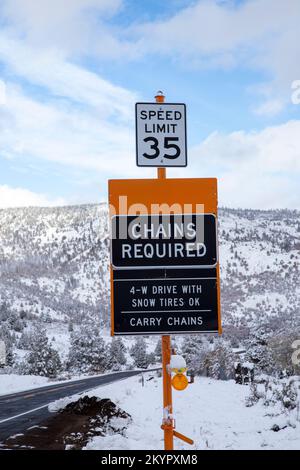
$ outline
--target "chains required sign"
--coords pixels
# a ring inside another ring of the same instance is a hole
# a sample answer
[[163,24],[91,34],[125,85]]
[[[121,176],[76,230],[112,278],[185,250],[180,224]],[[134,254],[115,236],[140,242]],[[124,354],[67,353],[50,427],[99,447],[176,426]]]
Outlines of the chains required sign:
[[141,335],[205,333],[221,331],[219,269],[217,235],[217,180],[213,178],[194,179],[172,179],[145,179],[109,180],[110,233],[111,239],[111,327],[112,335]]
[[185,104],[179,103],[136,103],[136,140],[137,166],[148,167],[183,167],[187,166],[186,120],[186,108]]

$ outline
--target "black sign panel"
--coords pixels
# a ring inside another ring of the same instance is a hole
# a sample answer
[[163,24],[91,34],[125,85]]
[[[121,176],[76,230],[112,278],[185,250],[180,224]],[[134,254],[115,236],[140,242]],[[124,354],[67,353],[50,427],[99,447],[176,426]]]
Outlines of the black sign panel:
[[[148,334],[171,333],[214,332],[218,331],[217,281],[215,268],[208,270],[186,270],[178,271],[174,278],[174,270],[162,271],[163,270],[152,271],[152,277],[140,278],[143,274],[142,270],[137,272],[139,277],[132,278],[132,271],[116,271],[122,275],[114,277],[114,334]],[[176,277],[181,274],[184,278]]]
[[182,268],[186,267],[193,268],[208,268],[215,267],[217,262],[216,229],[216,217],[212,214],[184,214],[176,215],[162,215],[116,216],[112,218],[112,267],[120,269],[135,269],[142,268],[153,269],[162,267],[169,268]]

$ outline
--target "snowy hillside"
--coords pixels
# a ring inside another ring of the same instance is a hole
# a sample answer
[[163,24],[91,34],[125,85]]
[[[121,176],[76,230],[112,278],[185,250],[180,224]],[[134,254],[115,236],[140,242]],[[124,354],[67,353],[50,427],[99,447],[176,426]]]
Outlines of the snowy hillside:
[[[64,360],[68,352],[70,332],[84,324],[87,316],[95,321],[95,328],[107,334],[109,323],[109,246],[107,205],[101,204],[51,208],[36,208],[6,209],[0,211],[0,308],[2,337],[9,335],[14,350],[21,359],[27,349],[20,337],[34,325],[38,324],[46,328],[48,337],[55,340],[55,346]],[[300,332],[299,268],[300,226],[299,211],[262,211],[221,209],[219,216],[219,236],[222,290],[222,311],[224,334],[233,347],[241,347],[251,332],[261,323],[276,332],[282,327]],[[155,339],[149,339],[147,343],[154,344]],[[128,344],[133,341],[128,337]]]
[[221,267],[223,318],[225,324],[230,324],[250,326],[256,320],[267,317],[272,325],[283,321],[293,326],[299,325],[300,303],[299,265],[300,253],[300,213],[295,211],[266,211],[232,210],[225,209],[220,211],[219,223],[220,233],[219,241],[220,245],[220,261]]
[[108,315],[108,238],[107,213],[105,205],[93,206],[79,206],[60,208],[36,208],[4,210],[0,211],[0,294],[1,302],[19,322],[19,328],[39,318],[51,331],[51,324],[67,325],[71,322],[80,323],[88,311],[106,320]]

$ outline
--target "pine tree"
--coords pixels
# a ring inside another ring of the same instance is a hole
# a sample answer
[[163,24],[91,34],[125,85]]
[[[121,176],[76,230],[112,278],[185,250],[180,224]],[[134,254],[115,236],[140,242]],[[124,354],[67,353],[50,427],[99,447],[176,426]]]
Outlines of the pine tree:
[[263,325],[261,325],[256,328],[247,344],[247,349],[246,358],[255,365],[256,369],[261,372],[268,373],[272,371],[272,361],[271,352],[268,346],[269,334],[268,328]]
[[201,362],[202,346],[201,341],[197,337],[189,336],[184,338],[184,341],[182,347],[182,355],[186,362],[188,369],[193,371],[196,374],[200,374],[201,370]]
[[35,341],[35,334],[34,330],[24,330],[19,339],[18,344],[18,349],[31,350],[33,345]]
[[107,361],[108,353],[106,345],[104,341],[100,336],[99,332],[94,323],[89,321],[79,330],[73,331],[71,335],[71,342],[67,364],[69,369],[79,372],[84,373],[92,372],[96,373],[100,373],[105,371],[107,367]]
[[289,375],[287,376],[300,375],[300,364],[297,365],[292,359],[292,354],[291,353],[293,350],[292,346],[293,342],[299,338],[299,334],[296,328],[295,330],[285,328],[274,335],[268,339],[268,345],[272,357],[273,371],[277,373],[279,377],[280,376]]
[[134,366],[140,368],[147,368],[149,364],[149,358],[147,352],[147,348],[145,340],[143,337],[138,337],[135,341],[135,342],[130,351],[132,358],[133,356]]
[[26,359],[27,361],[27,365],[25,371],[30,374],[44,376],[54,378],[62,370],[62,366],[58,352],[53,348],[48,339],[46,335],[46,331],[43,329],[39,329],[37,328],[34,335],[35,340],[32,344],[32,348]]
[[10,366],[12,366],[14,362],[13,345],[14,347],[15,338],[15,334],[11,332],[11,331],[5,323],[1,326],[0,331],[0,340],[4,342],[5,346],[5,365]]
[[158,362],[161,362],[162,360],[162,342],[161,338],[159,338],[156,345],[154,352],[155,356],[155,360]]
[[227,380],[233,378],[234,374],[234,356],[230,347],[225,343],[221,340],[217,340],[212,350],[208,352],[208,354],[203,356],[203,365],[205,366],[208,376],[212,377],[219,380]]
[[113,337],[109,347],[108,358],[108,363],[107,365],[109,369],[114,370],[120,370],[122,366],[126,364],[126,358],[125,353],[126,349],[124,344],[121,338],[119,338]]

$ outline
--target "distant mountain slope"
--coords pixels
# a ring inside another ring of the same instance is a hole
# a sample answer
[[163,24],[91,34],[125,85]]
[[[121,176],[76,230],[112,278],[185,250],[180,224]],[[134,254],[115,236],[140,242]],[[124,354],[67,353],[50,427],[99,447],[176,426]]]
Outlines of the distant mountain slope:
[[[27,324],[38,318],[50,327],[52,323],[66,325],[71,322],[80,323],[88,312],[100,316],[102,323],[108,324],[109,318],[109,242],[107,208],[106,204],[49,208],[25,208],[0,210],[0,303]],[[299,328],[300,294],[299,270],[300,228],[300,212],[287,210],[267,211],[221,209],[219,216],[219,237],[222,287],[222,313],[224,325],[231,329],[251,327],[266,317],[275,330],[282,322]]]
[[100,313],[104,320],[108,315],[108,275],[109,253],[107,206],[103,205],[88,205],[57,208],[32,208],[0,210],[0,294],[2,301],[6,301],[12,310],[39,317],[48,323],[52,320],[67,322],[71,319],[78,323],[87,310]]
[[292,325],[300,325],[300,286],[299,279],[300,221],[299,212],[285,210],[275,211],[236,210],[222,209],[220,213],[219,223],[220,229],[220,256],[221,268],[223,313],[225,322],[248,326],[254,321],[259,321],[267,316],[274,328],[278,327],[281,320]]

